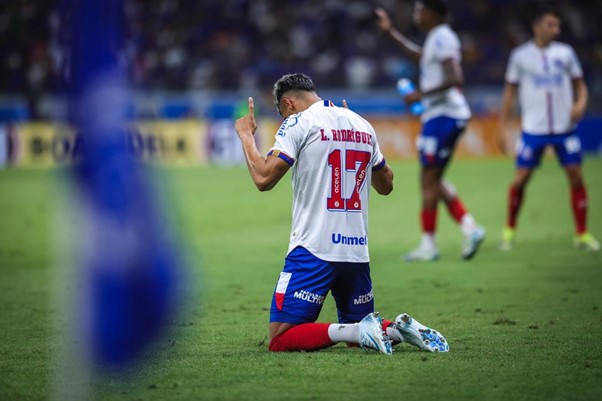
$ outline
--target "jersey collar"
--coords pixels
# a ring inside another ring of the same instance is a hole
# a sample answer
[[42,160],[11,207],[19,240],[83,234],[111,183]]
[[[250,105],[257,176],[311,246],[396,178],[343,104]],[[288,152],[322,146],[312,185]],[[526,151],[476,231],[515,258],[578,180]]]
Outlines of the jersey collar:
[[320,100],[318,101],[317,101],[313,104],[310,107],[310,108],[322,106],[323,107],[335,107],[335,105],[332,101],[328,100]]

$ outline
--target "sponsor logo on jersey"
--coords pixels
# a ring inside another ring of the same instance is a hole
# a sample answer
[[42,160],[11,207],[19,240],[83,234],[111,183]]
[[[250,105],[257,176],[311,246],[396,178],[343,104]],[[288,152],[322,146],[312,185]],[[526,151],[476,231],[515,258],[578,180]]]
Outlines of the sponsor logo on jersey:
[[277,136],[282,136],[283,138],[286,134],[286,131],[297,124],[301,113],[297,113],[288,117],[284,120],[277,133]]
[[354,298],[354,305],[366,304],[367,303],[371,302],[373,299],[373,293],[371,290],[369,293],[362,295],[361,295],[356,298]]
[[311,303],[319,304],[323,304],[325,297],[326,296],[316,294],[305,290],[294,291],[294,297]]
[[332,233],[332,244],[338,244],[360,246],[367,245],[367,236],[362,236],[358,237],[352,236],[346,236],[339,233]]
[[552,60],[552,62],[553,66],[554,65],[556,69],[560,70],[564,70],[565,68],[564,63],[562,59],[556,59]]
[[563,78],[563,74],[547,74],[543,75],[537,74],[532,75],[533,82],[535,87],[540,89],[560,87],[562,86]]

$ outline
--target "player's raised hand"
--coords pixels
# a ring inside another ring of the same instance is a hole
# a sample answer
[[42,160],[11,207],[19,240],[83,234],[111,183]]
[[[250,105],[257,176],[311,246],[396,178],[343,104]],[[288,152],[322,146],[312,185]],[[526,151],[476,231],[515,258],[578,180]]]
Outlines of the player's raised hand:
[[248,101],[249,109],[248,114],[236,120],[235,127],[237,134],[241,137],[244,135],[254,135],[257,126],[254,115],[254,101],[252,97],[249,97]]
[[348,109],[349,109],[346,99],[343,99],[342,102],[342,107]]
[[376,16],[377,15],[378,19],[377,23],[381,30],[385,32],[389,32],[391,30],[392,26],[388,13],[382,8],[376,8],[375,11]]
[[254,101],[252,97],[249,97],[248,102],[249,111],[248,115],[254,120]]

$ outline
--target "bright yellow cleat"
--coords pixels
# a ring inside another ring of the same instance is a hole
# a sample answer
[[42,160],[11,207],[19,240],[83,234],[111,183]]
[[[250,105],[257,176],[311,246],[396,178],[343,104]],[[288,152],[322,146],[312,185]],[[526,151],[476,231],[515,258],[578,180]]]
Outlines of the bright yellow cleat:
[[591,251],[600,251],[601,245],[599,241],[589,233],[587,232],[579,235],[575,238],[574,243],[575,247]]
[[514,240],[515,236],[515,230],[512,228],[506,226],[503,230],[501,239],[498,245],[498,248],[503,251],[508,251],[512,249],[513,247]]

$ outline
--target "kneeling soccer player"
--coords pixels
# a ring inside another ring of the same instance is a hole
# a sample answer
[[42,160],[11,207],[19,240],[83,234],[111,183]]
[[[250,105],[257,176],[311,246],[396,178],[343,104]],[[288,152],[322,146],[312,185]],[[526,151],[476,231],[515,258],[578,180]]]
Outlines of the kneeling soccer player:
[[[236,121],[235,128],[241,140],[250,174],[259,191],[272,189],[289,169],[293,168],[293,220],[288,253],[273,296],[269,330],[269,351],[317,350],[341,342],[352,343],[387,354],[392,354],[392,342],[405,341],[424,350],[444,353],[450,349],[443,335],[422,325],[404,312],[393,321],[382,320],[374,310],[368,251],[368,198],[370,185],[381,195],[387,195],[393,190],[393,173],[380,151],[373,127],[357,114],[318,97],[312,79],[302,74],[287,74],[275,83],[273,93],[278,111],[285,119],[276,135],[275,144],[265,158],[258,152],[253,136],[256,129],[253,98],[249,98],[249,114]],[[325,298],[331,290],[337,306],[339,323],[315,323]]]

